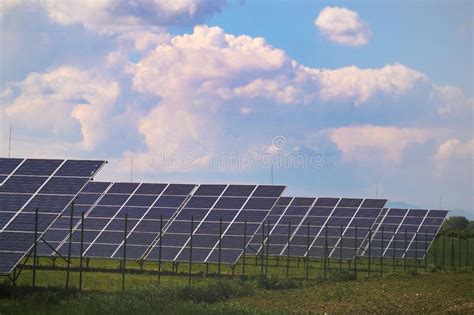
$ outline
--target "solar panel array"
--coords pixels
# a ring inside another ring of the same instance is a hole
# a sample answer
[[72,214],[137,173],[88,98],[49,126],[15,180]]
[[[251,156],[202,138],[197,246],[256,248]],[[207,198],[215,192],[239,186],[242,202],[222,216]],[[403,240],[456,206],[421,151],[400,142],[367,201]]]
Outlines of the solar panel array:
[[262,223],[286,186],[248,185],[201,185],[192,196],[167,229],[161,240],[157,242],[146,259],[157,260],[159,256],[159,250],[161,245],[161,259],[176,262],[189,260],[191,251],[191,230],[193,243],[192,254],[192,261],[208,263],[217,262],[233,264],[241,257],[244,248]]
[[9,274],[34,245],[35,241],[34,233],[35,225],[35,209],[39,208],[38,225],[38,236],[42,235],[47,229],[59,216],[78,193],[90,180],[103,165],[105,161],[69,160],[34,159],[0,158],[0,274]]
[[[407,258],[422,259],[431,245],[444,221],[448,211],[442,210],[406,209],[391,208],[389,209],[383,209],[373,229],[372,237],[370,241],[370,256],[377,256],[401,258]],[[359,254],[364,257],[369,255],[369,241],[367,238],[364,242]]]
[[[34,246],[35,208],[39,208],[38,225],[38,238],[45,241],[38,243],[38,254],[45,256],[66,255],[69,249],[69,231],[72,222],[71,254],[76,257],[80,255],[81,227],[81,213],[84,213],[83,256],[87,258],[104,258],[119,259],[123,258],[125,218],[127,214],[127,258],[137,260],[186,261],[235,264],[247,247],[258,253],[267,253],[274,256],[321,257],[352,259],[356,256],[369,256],[423,259],[446,217],[448,211],[415,209],[383,209],[386,199],[279,197],[286,186],[272,185],[247,185],[132,183],[89,182],[105,162],[101,161],[0,158],[0,274],[9,274]],[[75,200],[72,220],[69,204]]]
[[[161,224],[165,227],[168,222],[185,201],[196,186],[191,184],[129,183],[116,183],[90,182],[78,196],[75,203],[71,252],[73,256],[80,256],[81,219],[81,212],[85,213],[84,225],[83,256],[89,258],[121,258],[124,238],[125,216],[127,214],[127,256],[131,259],[140,259],[159,234]],[[40,254],[47,256],[54,254],[49,245],[62,255],[67,253],[69,246],[70,211],[66,211],[60,219],[48,230],[43,239],[48,243],[41,245]]]
[[352,259],[355,255],[354,247],[359,247],[377,218],[386,202],[385,199],[328,198],[295,198],[281,197],[266,220],[267,232],[269,227],[269,235],[268,240],[263,226],[252,241],[251,246],[259,251],[268,250],[269,255],[275,255],[279,256],[286,255],[301,257],[323,257]]

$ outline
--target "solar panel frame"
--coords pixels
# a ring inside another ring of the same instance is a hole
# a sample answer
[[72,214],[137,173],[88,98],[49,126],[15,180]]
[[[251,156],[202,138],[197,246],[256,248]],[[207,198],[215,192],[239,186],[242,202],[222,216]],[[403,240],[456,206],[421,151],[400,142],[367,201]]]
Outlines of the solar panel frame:
[[[368,256],[369,240],[371,243],[370,245],[371,251],[370,255],[376,257],[392,257],[399,258],[416,259],[424,259],[446,218],[448,210],[420,209],[409,209],[387,208],[386,212],[381,215],[380,222],[373,230],[372,239],[364,241],[364,248],[361,248],[359,256]],[[418,234],[422,239],[426,236],[421,229],[424,225],[432,227],[435,232],[429,232],[425,229],[426,234],[430,236],[430,239],[421,243],[416,249],[411,248],[415,241],[419,243],[416,239]],[[390,235],[389,239],[384,238],[383,240],[378,238],[381,233],[381,227],[396,225],[396,231],[384,230],[386,234]],[[441,221],[437,224],[424,224],[431,214],[437,215],[433,217]],[[400,213],[402,210],[404,213],[403,217],[391,215],[391,212]],[[405,234],[410,235],[408,240],[405,248]],[[397,235],[401,235],[403,240],[397,239]],[[421,220],[419,215],[424,212],[424,216]],[[402,247],[398,247],[397,243],[403,243]],[[415,250],[415,255],[407,255]],[[402,218],[399,220],[394,220],[391,218]],[[411,218],[417,218],[417,220],[410,221]],[[416,224],[407,224],[407,222]],[[420,257],[417,253],[421,253]],[[410,226],[410,231],[407,230]]]
[[[48,179],[33,193],[29,195],[11,218],[2,227],[0,231],[0,236],[10,229],[11,224],[16,224],[16,219],[21,215],[29,214],[24,210],[32,201],[36,196],[48,196],[45,194],[41,193],[41,189],[53,179],[62,177],[56,175],[63,165],[69,161],[83,161],[81,160],[58,160],[36,159],[22,159],[20,163],[14,168],[5,181],[15,176],[28,176],[32,177],[36,176],[40,177],[49,172]],[[70,196],[70,200],[55,212],[55,215],[49,215],[40,209],[38,220],[44,221],[44,229],[38,231],[38,238],[28,243],[26,251],[20,250],[2,250],[0,253],[3,256],[13,252],[17,254],[12,256],[20,258],[15,261],[11,260],[9,265],[4,261],[2,266],[7,266],[0,270],[0,274],[8,275],[14,270],[24,257],[30,254],[32,249],[35,245],[43,236],[48,229],[54,224],[79,192],[105,164],[107,161],[90,161],[98,164],[95,169],[89,176],[85,176],[86,179],[78,191],[69,191],[66,196]],[[49,168],[49,171],[47,172],[48,167],[39,167],[35,170],[34,163],[40,163],[37,161],[43,161],[45,165],[50,161],[54,162],[56,166],[54,169]],[[49,216],[49,220],[44,219]],[[33,232],[29,231],[30,235]]]
[[[162,242],[162,260],[175,262],[182,261],[187,261],[189,257],[188,251],[189,247],[191,228],[189,214],[184,215],[184,211],[189,211],[198,209],[200,208],[190,208],[189,205],[194,203],[193,198],[212,195],[217,198],[212,205],[206,204],[210,207],[205,208],[205,215],[200,219],[194,218],[193,235],[193,250],[193,260],[198,262],[205,263],[209,262],[218,245],[218,241],[214,242],[212,246],[204,244],[199,241],[204,235],[208,239],[213,239],[218,238],[219,221],[220,215],[216,214],[218,212],[229,214],[228,220],[223,220],[222,238],[230,236],[229,231],[236,230],[236,225],[241,223],[236,221],[239,215],[244,211],[249,211],[244,209],[248,201],[252,198],[266,198],[264,197],[256,197],[252,194],[260,187],[273,187],[277,190],[283,191],[286,186],[274,185],[235,185],[203,184],[196,188],[195,192],[188,201],[176,215],[171,223],[164,232]],[[142,258],[145,260],[157,260],[158,247],[160,240],[157,238],[147,255]],[[233,257],[238,260],[244,247],[240,246],[239,249],[231,248],[224,248],[230,253],[226,257],[230,258]],[[230,204],[224,205],[221,201],[231,198],[241,198],[244,202],[238,203],[238,209]],[[207,190],[206,186],[220,186],[220,189],[211,194],[201,192]],[[247,246],[251,238],[258,228],[258,224],[248,223],[254,230],[253,234],[247,234]],[[170,245],[166,240],[171,235],[182,240]],[[222,261],[222,263],[235,264],[236,260],[232,259],[231,261]],[[272,207],[267,210],[255,210],[261,212],[265,212],[264,219]],[[271,197],[276,202],[278,198]],[[232,256],[229,251],[233,251]]]

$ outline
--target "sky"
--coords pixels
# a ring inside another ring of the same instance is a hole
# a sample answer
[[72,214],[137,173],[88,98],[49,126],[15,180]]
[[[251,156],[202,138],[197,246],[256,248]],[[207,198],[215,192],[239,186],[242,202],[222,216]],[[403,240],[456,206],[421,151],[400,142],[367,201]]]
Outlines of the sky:
[[473,169],[474,140],[473,123],[473,36],[474,4],[470,1],[393,1],[382,4],[374,1],[311,1],[139,0],[57,1],[35,0],[4,0],[0,4],[0,155],[9,155],[9,130],[12,125],[11,157],[34,157],[105,159],[109,161],[97,180],[211,183],[271,183],[287,185],[285,195],[306,196],[378,197],[390,199],[392,206],[452,209],[452,213],[474,218]]

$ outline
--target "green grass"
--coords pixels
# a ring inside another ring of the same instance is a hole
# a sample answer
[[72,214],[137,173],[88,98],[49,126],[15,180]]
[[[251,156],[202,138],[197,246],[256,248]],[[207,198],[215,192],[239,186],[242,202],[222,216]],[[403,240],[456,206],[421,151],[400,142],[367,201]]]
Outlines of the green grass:
[[[457,239],[446,238],[444,249],[445,253],[444,264],[442,269],[442,239],[438,241],[438,248],[432,246],[426,260],[421,260],[416,264],[414,260],[407,260],[407,269],[403,259],[395,260],[388,258],[383,261],[383,278],[380,258],[372,258],[369,270],[368,258],[357,259],[357,274],[354,273],[354,262],[330,260],[325,271],[323,261],[311,258],[308,270],[303,259],[290,258],[289,276],[286,275],[286,258],[268,258],[268,269],[252,256],[246,256],[246,281],[239,281],[242,270],[242,258],[233,271],[229,266],[221,265],[221,280],[217,280],[217,265],[209,265],[207,278],[205,264],[193,264],[192,285],[188,286],[188,263],[179,263],[177,273],[172,271],[172,263],[162,263],[161,284],[157,284],[157,262],[147,262],[142,265],[131,261],[127,261],[126,290],[121,292],[122,277],[119,260],[91,260],[89,267],[83,274],[83,293],[77,291],[79,279],[78,271],[79,261],[73,258],[70,276],[70,289],[65,291],[66,263],[58,258],[55,264],[48,258],[40,258],[40,267],[37,271],[37,290],[30,287],[32,278],[31,259],[19,278],[15,289],[6,281],[0,286],[0,314],[107,314],[111,313],[126,314],[133,312],[144,314],[152,313],[175,314],[278,314],[295,312],[334,313],[474,313],[474,256],[473,239],[469,243],[469,260],[467,260],[467,242],[463,240],[460,247]],[[268,277],[262,276],[262,270],[267,273]],[[433,262],[436,250],[436,266]]]
[[[273,276],[269,279],[261,277],[254,280],[244,281],[224,279],[219,280],[194,279],[193,284],[188,287],[186,277],[174,276],[167,276],[161,285],[149,285],[143,277],[151,276],[134,274],[128,275],[134,286],[122,291],[113,289],[105,283],[115,281],[120,283],[120,275],[115,273],[102,273],[90,272],[90,288],[83,294],[74,289],[67,290],[53,285],[40,287],[35,290],[27,286],[12,287],[6,284],[0,285],[0,314],[129,314],[133,312],[143,314],[265,314],[312,313],[457,313],[473,314],[474,310],[474,272],[445,272],[414,274],[390,275],[386,277],[360,278],[357,282],[345,274],[338,275],[333,271],[333,277],[325,281],[321,279],[305,280],[289,279]],[[44,281],[62,280],[59,271],[42,271]]]

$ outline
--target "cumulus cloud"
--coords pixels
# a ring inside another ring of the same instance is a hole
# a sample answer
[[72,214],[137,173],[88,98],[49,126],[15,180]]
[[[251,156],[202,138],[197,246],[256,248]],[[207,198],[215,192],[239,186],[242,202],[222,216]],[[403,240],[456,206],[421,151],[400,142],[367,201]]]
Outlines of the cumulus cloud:
[[[4,115],[19,128],[38,134],[47,135],[67,142],[79,142],[84,150],[91,150],[107,137],[107,121],[114,109],[119,92],[119,87],[117,82],[91,71],[83,71],[77,68],[64,66],[45,73],[31,73],[24,81],[10,86],[5,90],[10,92],[4,94],[2,100]],[[81,139],[76,140],[77,134],[81,134]]]
[[[81,70],[70,67],[61,67],[42,73],[36,73],[4,90],[4,109],[10,119],[18,120],[25,126],[40,113],[51,110],[53,114],[30,125],[36,130],[51,131],[53,136],[81,134],[83,148],[96,151],[104,142],[109,147],[121,147],[114,153],[136,158],[138,167],[157,152],[167,159],[176,154],[190,153],[188,164],[198,164],[221,152],[233,152],[244,154],[258,147],[268,148],[270,140],[277,134],[305,138],[305,130],[316,132],[329,128],[328,137],[342,153],[344,160],[360,161],[372,156],[387,163],[401,163],[406,148],[426,142],[432,135],[422,129],[439,128],[436,124],[420,126],[420,117],[415,115],[417,108],[422,108],[423,115],[441,115],[437,105],[447,103],[457,93],[445,93],[445,101],[441,103],[438,90],[424,74],[400,64],[394,64],[372,69],[364,69],[353,66],[336,69],[309,68],[291,59],[283,50],[272,47],[263,38],[226,34],[221,28],[198,25],[192,33],[172,37],[168,34],[153,36],[138,32],[130,38],[122,34],[120,46],[108,55],[103,67],[92,70]],[[390,117],[395,124],[400,117],[411,118],[403,123],[416,124],[416,128],[403,128],[366,125],[374,122],[369,119],[377,116],[391,110],[399,115]],[[125,149],[129,142],[120,146],[111,130],[117,131],[121,136],[132,134],[143,141],[143,146]],[[131,62],[128,57],[131,51],[141,51],[139,59]],[[356,127],[342,127],[347,121],[347,112]],[[421,94],[415,101],[405,105],[413,93]],[[298,144],[309,148],[319,146],[311,142]]]
[[474,138],[464,143],[455,138],[451,138],[439,145],[435,158],[438,162],[445,162],[452,159],[454,160],[461,159],[468,159],[473,160],[474,156]]
[[330,131],[330,138],[341,152],[344,160],[348,162],[360,161],[369,162],[380,162],[384,164],[398,164],[402,162],[405,149],[411,145],[420,144],[425,142],[432,136],[425,130],[413,128],[387,127],[383,126],[365,125],[363,126],[354,126],[337,128]]
[[129,31],[134,31],[141,30],[145,27],[149,29],[157,28],[167,26],[187,24],[199,22],[205,18],[217,12],[221,9],[225,2],[224,0],[180,0],[176,1],[158,0],[133,0],[117,1],[113,0],[59,1],[53,1],[45,0],[41,2],[47,11],[51,20],[62,25],[70,25],[78,23],[91,30],[105,34],[121,33]]
[[360,46],[367,45],[372,36],[369,26],[359,17],[358,13],[343,7],[326,7],[319,14],[314,23],[321,33],[331,41],[340,44],[352,46]]

